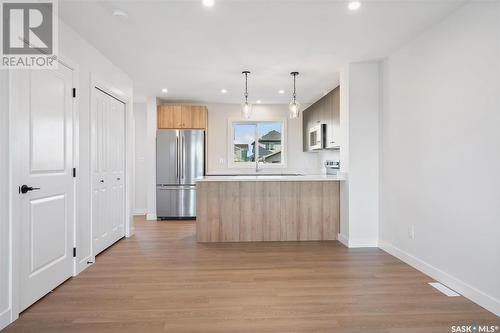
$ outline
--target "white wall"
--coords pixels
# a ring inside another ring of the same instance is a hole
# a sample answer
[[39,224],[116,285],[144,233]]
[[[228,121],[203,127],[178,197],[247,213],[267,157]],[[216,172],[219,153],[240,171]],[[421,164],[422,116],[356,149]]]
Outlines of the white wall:
[[[500,316],[500,95],[500,4],[496,2],[471,2],[390,56],[384,63],[384,99],[382,125],[381,179],[381,214],[380,233],[381,247],[401,258]],[[408,226],[415,226],[415,239],[409,239]]]
[[10,288],[10,256],[9,235],[10,231],[9,204],[9,195],[10,191],[9,180],[9,96],[8,73],[6,70],[0,70],[0,330],[10,322],[11,316],[11,309],[9,292]]
[[[340,142],[341,148],[339,152],[340,168],[341,173],[347,174],[349,167],[349,156],[348,152],[349,136],[348,128],[349,100],[349,66],[346,66],[341,69],[340,74],[340,113],[339,117],[340,125]],[[347,180],[340,183],[340,227],[338,240],[339,239],[344,245],[349,246],[349,184]]]
[[359,63],[347,65],[341,72],[341,148],[341,154],[342,171],[347,173],[349,179],[341,183],[341,221],[340,240],[350,247],[372,247],[378,245],[379,193],[379,152],[380,84],[379,63]]
[[349,82],[349,118],[348,122],[349,140],[348,150],[349,158],[348,182],[349,186],[349,202],[350,208],[349,215],[349,234],[350,242],[357,242],[365,246],[376,246],[378,242],[379,194],[379,116],[380,111],[379,88],[379,63],[350,65]]
[[146,103],[134,103],[135,136],[135,175],[134,180],[135,186],[133,213],[136,215],[145,215],[147,210],[147,184],[145,180],[147,177],[147,162],[146,158],[147,148],[146,141],[147,143],[146,126],[147,119],[146,108]]
[[[317,173],[325,172],[319,166],[318,153],[304,153],[302,150],[302,118],[293,120],[288,118],[288,105],[254,105],[252,117],[252,120],[284,119],[287,123],[287,149],[286,153],[287,167],[278,170],[273,169],[269,172],[294,172]],[[228,167],[228,119],[243,120],[241,116],[241,106],[238,104],[208,104],[208,143],[207,174],[215,173],[236,172],[255,173],[255,169],[237,169]],[[222,164],[219,162],[223,160]]]
[[145,150],[146,158],[146,175],[145,179],[147,190],[146,197],[147,207],[146,218],[149,220],[157,220],[156,211],[156,143],[157,121],[157,101],[155,97],[147,98],[146,105],[146,146]]

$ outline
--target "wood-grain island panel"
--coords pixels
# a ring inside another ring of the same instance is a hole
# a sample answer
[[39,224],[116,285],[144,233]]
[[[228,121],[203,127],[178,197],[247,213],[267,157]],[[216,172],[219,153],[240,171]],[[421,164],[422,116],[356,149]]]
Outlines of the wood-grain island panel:
[[203,242],[283,241],[336,240],[339,229],[339,183],[330,181],[275,181],[222,181],[220,182],[199,182],[197,186],[197,241]]
[[233,242],[238,240],[238,237],[234,236],[239,234],[240,206],[240,195],[239,197],[240,184],[236,182],[232,182],[220,187],[220,201],[221,209],[220,224],[222,241]]
[[284,182],[280,184],[280,227],[281,241],[297,241],[299,233],[298,229],[299,223],[300,184],[297,182]]

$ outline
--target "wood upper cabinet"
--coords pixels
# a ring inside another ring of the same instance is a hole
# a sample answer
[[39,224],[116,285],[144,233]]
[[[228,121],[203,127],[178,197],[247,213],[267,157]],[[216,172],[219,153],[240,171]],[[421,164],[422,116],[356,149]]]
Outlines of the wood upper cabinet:
[[164,129],[175,128],[181,128],[182,124],[181,113],[181,106],[173,105],[158,105],[158,114],[157,118],[158,124],[158,128]]
[[194,129],[195,128],[205,128],[207,127],[208,115],[207,107],[203,106],[195,106],[191,108],[191,123]]
[[158,129],[207,129],[207,114],[208,112],[206,106],[176,105],[158,105]]
[[193,114],[192,110],[192,106],[186,105],[182,105],[181,108],[181,128],[191,128],[190,126],[192,123],[192,114]]

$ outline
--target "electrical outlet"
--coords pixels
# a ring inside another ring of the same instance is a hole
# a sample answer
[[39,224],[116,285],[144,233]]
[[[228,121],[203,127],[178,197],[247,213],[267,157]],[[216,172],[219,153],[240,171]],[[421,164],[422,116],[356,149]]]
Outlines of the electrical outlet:
[[409,225],[408,228],[408,237],[411,239],[415,239],[415,229],[414,225]]

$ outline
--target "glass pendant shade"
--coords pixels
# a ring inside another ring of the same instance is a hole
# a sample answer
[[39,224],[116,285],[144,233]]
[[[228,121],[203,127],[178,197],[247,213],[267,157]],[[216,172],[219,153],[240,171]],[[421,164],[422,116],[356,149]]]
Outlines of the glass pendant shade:
[[293,91],[292,100],[289,105],[289,115],[290,119],[295,119],[299,118],[300,109],[300,105],[297,101],[296,88],[296,78],[299,74],[299,72],[293,72],[289,73],[293,76]]
[[300,105],[298,102],[294,101],[292,101],[289,105],[289,115],[290,119],[297,119],[299,116],[300,109]]
[[247,102],[246,102],[242,104],[242,114],[243,118],[248,119],[250,119],[252,111],[252,105]]
[[242,73],[245,77],[245,87],[244,94],[245,100],[243,104],[242,105],[242,115],[244,119],[249,119],[251,116],[252,110],[252,106],[249,102],[248,104],[248,76],[250,73],[250,71],[243,71]]

